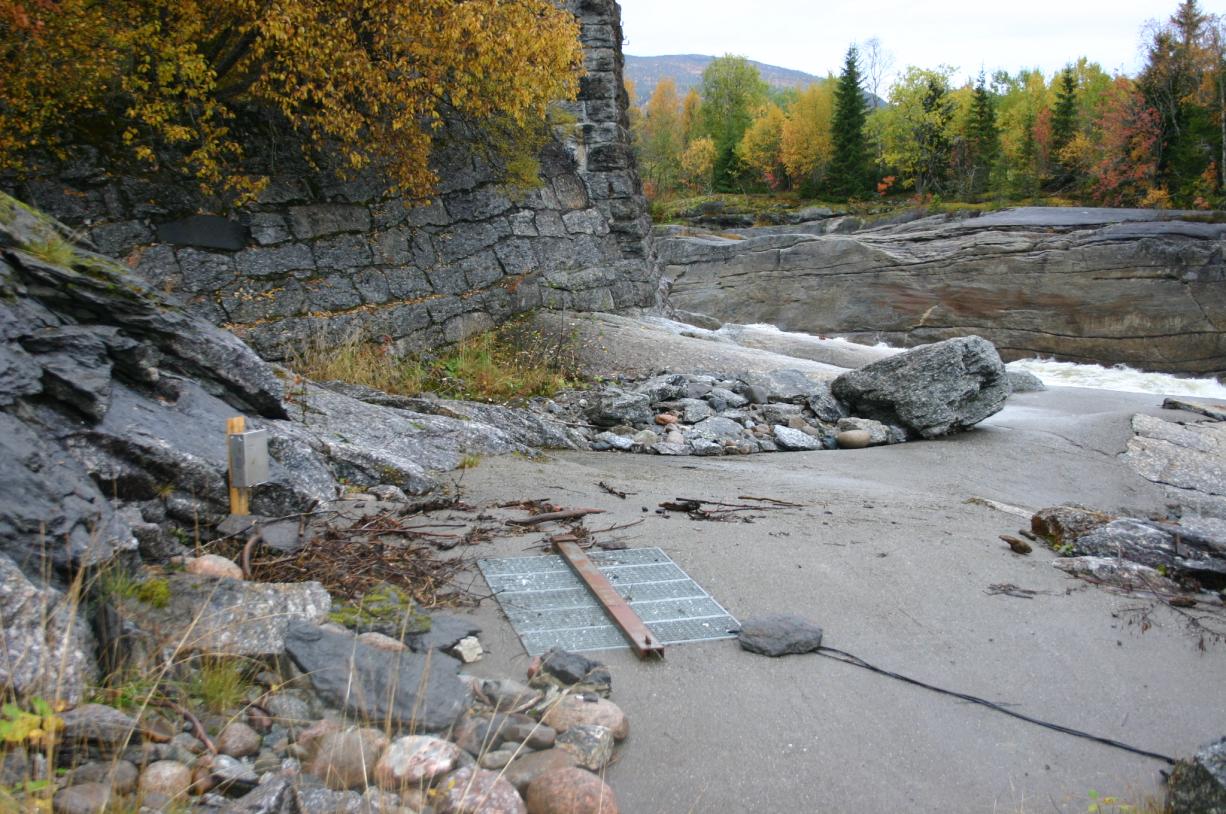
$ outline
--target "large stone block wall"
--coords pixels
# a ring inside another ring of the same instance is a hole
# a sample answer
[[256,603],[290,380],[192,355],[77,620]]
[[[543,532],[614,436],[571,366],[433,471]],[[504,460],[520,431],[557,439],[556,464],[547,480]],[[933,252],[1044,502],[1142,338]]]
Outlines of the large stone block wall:
[[84,232],[105,253],[122,259],[192,311],[234,331],[265,355],[276,358],[314,336],[345,337],[356,333],[392,342],[403,353],[427,350],[489,328],[518,313],[542,307],[604,312],[656,303],[649,218],[630,144],[624,86],[620,8],[614,0],[560,0],[581,22],[587,72],[577,101],[563,105],[575,123],[558,128],[541,155],[540,187],[520,191],[501,187],[489,162],[470,146],[477,135],[451,122],[433,158],[441,180],[438,199],[424,205],[382,196],[378,176],[340,182],[304,172],[278,175],[256,203],[232,214],[200,215],[203,203],[188,190],[162,188],[147,180],[112,176],[87,157],[68,165],[57,176],[18,184],[14,194]]

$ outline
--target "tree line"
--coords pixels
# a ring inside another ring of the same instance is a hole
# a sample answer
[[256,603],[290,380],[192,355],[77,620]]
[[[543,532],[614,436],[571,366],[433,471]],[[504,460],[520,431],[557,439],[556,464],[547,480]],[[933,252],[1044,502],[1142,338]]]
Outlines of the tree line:
[[886,103],[878,105],[876,92],[888,65],[877,40],[848,49],[841,72],[798,91],[771,90],[747,59],[729,55],[711,62],[700,85],[681,100],[671,79],[660,82],[649,100],[631,115],[646,190],[653,199],[711,192],[794,192],[805,198],[856,201],[905,190],[923,200],[932,196],[967,201],[1054,197],[1111,206],[1216,208],[1222,206],[1226,166],[1226,19],[1203,12],[1196,0],[1183,0],[1168,20],[1151,22],[1145,34],[1145,63],[1138,76],[1111,75],[1083,57],[1049,78],[1040,70],[1002,71],[956,83],[955,69],[907,67],[890,87]]
[[435,134],[448,122],[474,123],[511,175],[536,175],[534,148],[543,146],[551,104],[576,97],[583,56],[576,17],[547,0],[113,0],[0,0],[0,174],[21,174],[44,162],[65,162],[74,149],[91,146],[113,170],[162,173],[195,182],[206,192],[244,197],[257,193],[272,166],[295,158],[314,168],[349,174],[377,164],[389,188],[414,197],[429,197],[438,179],[430,163]]

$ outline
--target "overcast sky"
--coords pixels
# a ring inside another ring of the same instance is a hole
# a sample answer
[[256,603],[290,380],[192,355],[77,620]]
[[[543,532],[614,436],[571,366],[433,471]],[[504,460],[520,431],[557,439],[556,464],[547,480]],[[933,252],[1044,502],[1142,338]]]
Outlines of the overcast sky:
[[[728,52],[766,63],[822,75],[838,71],[848,45],[876,36],[895,57],[897,71],[908,65],[931,67],[944,63],[958,68],[957,79],[977,74],[981,66],[990,74],[999,67],[1014,72],[1023,67],[1039,67],[1050,74],[1083,54],[1109,71],[1135,74],[1140,66],[1141,29],[1149,19],[1169,17],[1179,0],[1032,0],[1006,3],[963,0],[730,0],[621,0],[627,53],[640,56],[694,53],[720,56]],[[1201,1],[1202,10],[1221,14],[1220,3]]]

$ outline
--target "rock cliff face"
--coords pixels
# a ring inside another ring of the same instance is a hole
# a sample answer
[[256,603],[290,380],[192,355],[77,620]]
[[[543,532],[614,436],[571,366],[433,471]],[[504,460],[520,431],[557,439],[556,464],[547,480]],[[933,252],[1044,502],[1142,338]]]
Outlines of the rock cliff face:
[[439,198],[425,206],[381,196],[381,178],[367,177],[344,183],[326,180],[306,169],[279,174],[254,206],[223,216],[199,216],[210,205],[184,189],[160,187],[145,180],[111,176],[86,154],[55,176],[20,184],[15,195],[85,234],[103,253],[121,259],[192,312],[237,333],[266,357],[279,357],[311,335],[387,337],[403,351],[426,350],[488,328],[518,313],[542,306],[591,311],[653,305],[656,295],[647,211],[630,146],[622,72],[620,8],[614,0],[558,0],[580,20],[586,67],[578,100],[562,106],[574,123],[558,128],[541,155],[540,186],[522,191],[499,186],[492,165],[472,146],[478,135],[451,121],[436,148],[435,162],[441,181]]
[[842,233],[853,226],[845,218],[794,227],[743,230],[737,238],[674,235],[656,242],[666,277],[673,278],[670,299],[677,308],[739,323],[770,323],[784,329],[911,346],[974,333],[991,340],[1008,361],[1037,354],[1105,364],[1127,363],[1147,370],[1226,375],[1226,225],[1196,221],[1197,215],[1138,210],[1018,209],[963,220],[940,216],[903,224]]
[[387,405],[357,388],[344,392],[299,381],[267,363],[233,335],[170,305],[124,267],[72,244],[66,229],[0,194],[0,491],[0,553],[34,576],[49,562],[63,573],[139,552],[154,560],[179,552],[178,532],[211,527],[229,514],[224,422],[233,415],[246,414],[250,429],[268,430],[272,480],[254,491],[253,511],[277,517],[338,496],[344,483],[366,486],[390,484],[411,492],[425,492],[437,485],[429,471],[453,469],[466,455],[527,451],[530,446],[576,446],[580,441],[567,426],[507,408],[409,400],[412,405]]

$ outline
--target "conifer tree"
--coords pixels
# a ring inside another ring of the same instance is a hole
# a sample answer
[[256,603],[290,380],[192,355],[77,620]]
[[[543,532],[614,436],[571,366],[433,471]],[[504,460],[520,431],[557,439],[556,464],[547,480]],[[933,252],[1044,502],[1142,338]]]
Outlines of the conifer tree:
[[980,194],[988,189],[999,155],[1000,149],[995,100],[992,93],[987,86],[984,73],[981,71],[973,91],[969,133],[969,137],[975,171],[975,175],[971,187],[974,194]]
[[1068,66],[1061,74],[1060,85],[1053,114],[1051,150],[1053,154],[1057,154],[1072,141],[1077,129],[1077,84],[1072,67]]
[[830,190],[837,195],[851,197],[866,192],[868,177],[868,152],[864,129],[866,118],[866,103],[862,92],[858,48],[853,44],[847,52],[844,66],[835,91],[835,106],[832,132],[833,142],[833,157],[830,169]]

